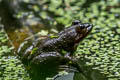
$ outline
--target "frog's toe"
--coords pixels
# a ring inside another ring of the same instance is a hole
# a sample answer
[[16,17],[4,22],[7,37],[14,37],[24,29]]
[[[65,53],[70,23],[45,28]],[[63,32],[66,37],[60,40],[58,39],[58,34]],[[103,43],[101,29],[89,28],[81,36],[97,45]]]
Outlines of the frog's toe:
[[60,65],[59,68],[60,71],[64,70],[68,72],[79,72],[77,69],[77,68],[71,66],[65,65]]

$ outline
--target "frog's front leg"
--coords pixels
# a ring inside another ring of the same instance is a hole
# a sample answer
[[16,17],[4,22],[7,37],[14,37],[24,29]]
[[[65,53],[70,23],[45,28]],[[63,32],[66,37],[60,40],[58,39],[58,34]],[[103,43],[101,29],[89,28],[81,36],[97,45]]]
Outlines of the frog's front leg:
[[74,43],[74,46],[71,47],[70,51],[66,53],[64,57],[67,57],[71,59],[74,59],[74,52],[76,51],[78,44],[79,43]]
[[69,58],[71,61],[73,59],[71,55],[70,57],[71,53],[72,52],[69,52],[64,55],[65,58]]
[[68,67],[70,66],[75,67],[78,71],[83,73],[84,72],[81,67],[79,63],[78,64],[78,59],[77,59],[72,55],[71,57],[71,52],[70,52],[66,53],[67,54],[63,57],[65,58],[68,58],[68,60],[69,58]]

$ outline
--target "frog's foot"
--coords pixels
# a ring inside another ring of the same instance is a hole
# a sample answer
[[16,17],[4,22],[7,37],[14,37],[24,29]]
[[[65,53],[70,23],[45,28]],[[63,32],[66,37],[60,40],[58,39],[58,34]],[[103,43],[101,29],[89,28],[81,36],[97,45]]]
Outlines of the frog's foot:
[[76,61],[77,59],[72,55],[71,54],[69,51],[64,57],[67,58],[72,61]]
[[72,60],[73,58],[73,57],[69,55],[72,53],[68,52],[64,57],[69,59]]

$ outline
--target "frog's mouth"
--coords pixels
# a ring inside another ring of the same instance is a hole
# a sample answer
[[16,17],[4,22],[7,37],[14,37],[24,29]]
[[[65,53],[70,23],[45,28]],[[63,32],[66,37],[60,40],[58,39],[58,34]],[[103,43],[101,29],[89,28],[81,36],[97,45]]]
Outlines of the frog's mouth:
[[87,33],[91,32],[91,31],[93,27],[92,23],[91,25],[90,23],[89,26],[87,28]]

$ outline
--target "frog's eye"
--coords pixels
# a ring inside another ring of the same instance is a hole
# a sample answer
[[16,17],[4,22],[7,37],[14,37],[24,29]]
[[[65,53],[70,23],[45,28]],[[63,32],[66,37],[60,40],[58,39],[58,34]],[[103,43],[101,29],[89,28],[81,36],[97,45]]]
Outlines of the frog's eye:
[[88,27],[92,25],[88,23],[86,23],[82,24],[85,26],[86,29]]
[[80,29],[84,29],[86,27],[83,25],[79,25],[80,27]]
[[86,30],[86,28],[84,24],[78,24],[80,25],[76,27],[76,31],[79,33],[81,33],[81,32]]
[[85,23],[83,24],[84,26],[87,30],[91,29],[93,25],[88,23]]
[[74,20],[72,23],[72,25],[76,25],[82,22],[78,20]]

